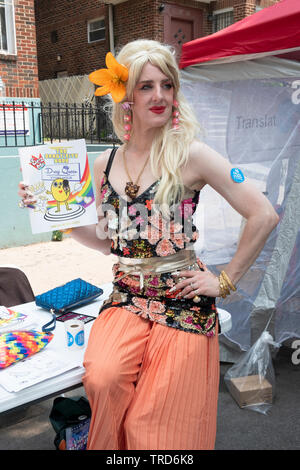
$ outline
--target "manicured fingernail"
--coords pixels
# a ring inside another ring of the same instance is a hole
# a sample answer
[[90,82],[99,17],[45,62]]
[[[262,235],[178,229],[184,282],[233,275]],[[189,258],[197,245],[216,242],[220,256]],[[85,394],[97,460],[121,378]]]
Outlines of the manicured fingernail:
[[29,198],[31,199],[26,199],[25,198],[24,203],[28,205],[29,204],[33,204],[37,202],[37,200],[35,199]]

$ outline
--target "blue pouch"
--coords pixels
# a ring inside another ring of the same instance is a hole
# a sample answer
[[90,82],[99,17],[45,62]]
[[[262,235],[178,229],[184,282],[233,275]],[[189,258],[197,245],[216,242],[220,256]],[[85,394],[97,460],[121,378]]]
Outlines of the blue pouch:
[[54,311],[56,313],[62,313],[81,306],[95,299],[103,294],[103,290],[79,278],[77,278],[61,286],[59,286],[35,297],[36,305],[50,311]]

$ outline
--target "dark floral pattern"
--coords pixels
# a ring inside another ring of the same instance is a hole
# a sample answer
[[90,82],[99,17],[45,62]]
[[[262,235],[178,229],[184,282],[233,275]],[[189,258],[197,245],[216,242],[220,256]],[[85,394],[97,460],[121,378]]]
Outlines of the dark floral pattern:
[[154,256],[166,256],[175,253],[196,241],[198,237],[198,233],[196,228],[193,223],[192,217],[196,209],[199,198],[200,191],[189,191],[190,195],[179,204],[174,204],[170,220],[166,220],[159,211],[154,210],[153,203],[155,192],[159,183],[159,179],[154,183],[145,191],[131,202],[129,202],[119,196],[111,185],[106,175],[104,175],[101,185],[101,196],[105,215],[108,220],[109,235],[111,239],[111,252],[122,257],[147,258]]
[[[215,334],[216,316],[215,298],[205,296],[201,296],[200,303],[196,304],[190,299],[176,299],[178,292],[170,290],[175,286],[175,281],[171,273],[157,274],[150,274],[145,276],[143,288],[141,290],[139,276],[130,274],[126,275],[119,268],[118,263],[113,266],[114,280],[114,288],[112,293],[103,305],[101,310],[115,306],[122,307],[146,319],[158,322],[161,324],[182,330],[195,333],[201,333],[211,337]],[[196,263],[190,266],[191,269],[203,269],[199,259]]]
[[[192,217],[196,209],[200,191],[190,191],[187,197],[175,207],[168,222],[160,213],[152,210],[155,193],[159,180],[151,185],[146,191],[129,203],[116,193],[105,174],[101,184],[101,195],[104,213],[108,221],[109,235],[111,239],[111,252],[121,257],[140,258],[162,257],[178,252],[197,240],[198,232],[193,224]],[[175,286],[175,280],[171,273],[145,275],[142,289],[139,276],[122,272],[118,263],[113,266],[114,286],[112,293],[102,306],[101,310],[112,307],[122,307],[144,318],[161,324],[188,332],[202,334],[209,336],[215,335],[217,316],[214,297],[200,296],[200,302],[196,304],[190,299],[177,298],[178,292],[170,290]],[[203,270],[203,265],[199,259],[188,268]]]

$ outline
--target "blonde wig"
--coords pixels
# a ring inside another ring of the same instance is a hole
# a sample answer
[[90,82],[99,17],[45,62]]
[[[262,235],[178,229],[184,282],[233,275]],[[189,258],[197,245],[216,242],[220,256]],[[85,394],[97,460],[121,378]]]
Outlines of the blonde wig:
[[[182,200],[184,193],[184,187],[182,182],[180,170],[184,167],[188,159],[190,145],[195,138],[199,129],[199,125],[193,112],[180,91],[179,72],[174,52],[171,47],[152,40],[136,40],[125,45],[120,51],[116,58],[118,62],[126,66],[129,70],[129,77],[126,86],[127,96],[125,100],[132,101],[133,92],[141,74],[144,65],[148,62],[157,67],[171,80],[174,88],[174,97],[178,103],[178,110],[180,114],[179,129],[172,129],[172,115],[169,120],[157,133],[151,147],[150,160],[153,173],[157,178],[161,178],[153,205],[158,204],[162,213],[167,214],[167,208],[174,203]],[[123,125],[124,110],[120,104],[112,103],[112,120],[116,134],[123,141],[124,130]]]

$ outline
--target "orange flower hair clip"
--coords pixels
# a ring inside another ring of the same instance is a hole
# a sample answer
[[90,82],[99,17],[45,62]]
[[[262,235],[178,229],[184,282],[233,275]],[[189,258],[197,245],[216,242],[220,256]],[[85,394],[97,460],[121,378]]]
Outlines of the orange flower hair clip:
[[96,89],[95,94],[97,96],[102,96],[110,93],[114,102],[118,103],[122,101],[126,94],[126,89],[125,84],[128,79],[128,69],[123,65],[118,63],[114,57],[111,52],[107,52],[105,62],[108,69],[100,69],[93,72],[89,75],[89,80],[93,83],[101,87]]

